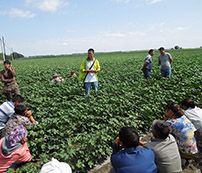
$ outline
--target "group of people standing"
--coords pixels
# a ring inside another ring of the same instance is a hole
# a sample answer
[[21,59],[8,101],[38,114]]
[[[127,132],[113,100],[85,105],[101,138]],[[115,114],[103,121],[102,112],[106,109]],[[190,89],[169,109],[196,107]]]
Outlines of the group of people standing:
[[152,137],[149,142],[141,141],[137,132],[137,131],[132,128],[128,127],[124,127],[120,129],[118,137],[116,138],[112,147],[113,148],[113,152],[111,157],[111,161],[113,168],[110,172],[113,173],[170,173],[182,173],[183,167],[187,165],[189,159],[195,160],[199,164],[198,166],[202,172],[201,162],[202,164],[202,109],[196,106],[195,102],[190,98],[186,98],[188,99],[183,100],[181,104],[169,103],[165,106],[165,113],[164,120],[154,120],[151,129]]
[[[161,75],[164,77],[171,77],[172,73],[172,69],[171,66],[173,59],[170,53],[165,52],[165,48],[164,47],[160,47],[159,50],[160,54],[158,59],[158,63],[160,67]],[[152,73],[152,64],[154,53],[154,49],[150,49],[148,52],[148,55],[145,57],[144,62],[142,69],[143,73],[144,73],[144,77],[147,78],[151,77]]]

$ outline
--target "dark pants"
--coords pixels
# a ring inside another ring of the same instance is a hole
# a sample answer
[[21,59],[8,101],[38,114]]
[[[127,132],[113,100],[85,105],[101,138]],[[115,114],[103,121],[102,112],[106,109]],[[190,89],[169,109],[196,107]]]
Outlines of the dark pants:
[[144,77],[147,78],[151,77],[152,71],[151,73],[151,69],[146,69],[146,68],[142,70],[144,74]]

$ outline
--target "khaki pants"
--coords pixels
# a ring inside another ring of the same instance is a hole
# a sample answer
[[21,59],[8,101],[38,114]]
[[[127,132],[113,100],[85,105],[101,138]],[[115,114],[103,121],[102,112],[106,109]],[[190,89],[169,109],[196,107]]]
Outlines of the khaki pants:
[[19,95],[20,93],[19,87],[17,83],[15,83],[11,84],[7,85],[9,84],[5,84],[3,90],[3,94],[5,94],[8,100],[10,100],[14,94]]

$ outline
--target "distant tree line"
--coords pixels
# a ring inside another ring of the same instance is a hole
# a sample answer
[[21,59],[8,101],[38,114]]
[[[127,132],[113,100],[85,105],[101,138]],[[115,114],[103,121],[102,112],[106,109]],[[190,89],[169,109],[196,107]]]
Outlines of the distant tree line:
[[[21,54],[16,52],[14,52],[9,55],[4,56],[7,57],[5,58],[9,60],[16,59],[24,58],[24,55]],[[3,60],[3,55],[4,54],[0,53],[0,60]]]

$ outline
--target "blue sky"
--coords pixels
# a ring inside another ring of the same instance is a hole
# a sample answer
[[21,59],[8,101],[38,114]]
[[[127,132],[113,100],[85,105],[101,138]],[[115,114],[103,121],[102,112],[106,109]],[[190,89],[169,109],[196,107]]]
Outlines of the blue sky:
[[202,0],[0,0],[0,36],[4,36],[7,44],[7,51],[9,54],[11,48],[25,55],[69,54],[70,53],[85,52],[88,48],[92,47],[97,51],[118,51],[137,50],[153,48],[157,48],[163,46],[170,48],[176,45],[184,47],[197,47],[202,46]]

